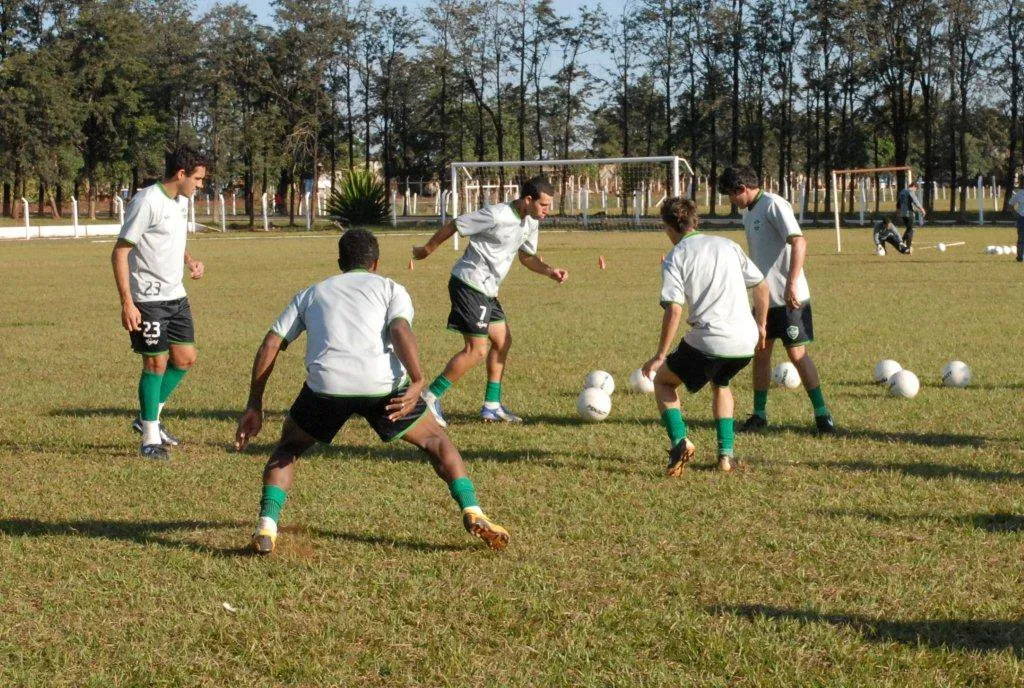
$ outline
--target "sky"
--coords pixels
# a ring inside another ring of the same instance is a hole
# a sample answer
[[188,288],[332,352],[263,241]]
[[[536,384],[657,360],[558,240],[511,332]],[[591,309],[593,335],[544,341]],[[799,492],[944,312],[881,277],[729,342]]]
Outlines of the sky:
[[[585,6],[592,6],[596,4],[593,0],[553,0],[552,4],[556,12],[563,15],[573,13]],[[244,3],[258,16],[261,22],[270,23],[273,15],[273,9],[271,5],[271,0],[255,0],[257,1]],[[389,2],[382,1],[377,4],[398,6],[405,5],[411,9],[425,5],[431,0],[408,0],[404,2],[393,0]],[[202,14],[216,4],[216,0],[197,0],[198,12]],[[617,4],[614,0],[604,3],[606,10]]]

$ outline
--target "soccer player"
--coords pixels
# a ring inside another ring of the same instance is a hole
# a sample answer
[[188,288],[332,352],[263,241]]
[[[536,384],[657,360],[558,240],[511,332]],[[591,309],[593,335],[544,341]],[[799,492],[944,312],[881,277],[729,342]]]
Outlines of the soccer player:
[[909,250],[903,243],[897,231],[892,217],[886,216],[883,220],[876,222],[873,229],[873,239],[878,255],[882,256],[886,255],[885,243],[889,243],[902,254],[908,254]]
[[1016,258],[1017,262],[1024,262],[1024,190],[1017,190],[1012,196],[1008,204],[1016,212],[1016,223],[1017,235]]
[[754,353],[754,411],[741,428],[741,432],[755,432],[767,427],[767,400],[771,369],[771,354],[775,340],[781,339],[790,360],[796,368],[811,401],[818,433],[835,434],[835,425],[825,401],[818,372],[805,346],[813,340],[813,325],[809,290],[803,269],[807,248],[805,239],[789,203],[782,197],[762,190],[756,173],[749,167],[725,168],[718,181],[718,192],[728,195],[732,203],[746,210],[743,219],[750,257],[765,276],[769,288],[770,304],[767,320],[767,345]]
[[125,212],[125,219],[111,256],[115,280],[121,303],[121,324],[129,332],[133,350],[142,355],[143,366],[138,389],[140,411],[132,426],[142,437],[140,454],[149,459],[168,460],[170,446],[179,446],[180,440],[168,432],[159,420],[166,401],[196,361],[194,329],[190,306],[183,283],[183,271],[186,266],[192,279],[200,279],[205,273],[205,264],[194,259],[186,249],[188,198],[203,186],[207,164],[206,159],[192,148],[182,146],[166,155],[164,180],[143,189],[130,200]]
[[[664,312],[657,353],[641,369],[649,377],[653,374],[657,404],[671,443],[666,475],[677,478],[695,454],[695,445],[688,439],[677,390],[682,383],[690,393],[696,393],[710,381],[712,389],[712,410],[716,422],[718,467],[727,473],[734,468],[734,402],[729,385],[732,378],[749,363],[757,347],[764,347],[769,295],[763,274],[735,243],[725,238],[705,235],[697,231],[698,218],[696,206],[692,201],[676,197],[662,202],[661,213],[665,232],[674,247],[662,263],[662,286],[660,299]],[[686,305],[690,328],[674,352],[668,354]],[[753,287],[754,313],[752,317],[745,291]]]
[[367,230],[353,229],[343,233],[338,243],[340,273],[299,292],[267,332],[253,363],[249,400],[236,432],[235,448],[241,452],[262,428],[264,390],[280,351],[306,330],[306,380],[285,419],[280,439],[265,466],[259,519],[252,542],[255,552],[265,555],[274,551],[280,514],[294,480],[296,460],[317,441],[329,444],[352,414],[364,417],[384,442],[401,438],[427,453],[437,475],[444,480],[462,511],[463,526],[493,549],[504,549],[510,537],[505,529],[489,520],[481,509],[457,448],[433,419],[421,397],[424,380],[412,327],[413,307],[407,291],[393,280],[377,275],[379,247],[375,236]]
[[423,394],[428,406],[440,425],[446,427],[440,401],[445,392],[467,372],[486,358],[487,385],[480,415],[484,421],[518,423],[523,421],[502,404],[502,380],[512,340],[504,311],[497,297],[500,284],[507,274],[515,257],[529,270],[550,278],[560,284],[569,279],[567,270],[550,266],[537,253],[540,222],[550,211],[554,189],[545,177],[537,176],[523,183],[520,198],[510,203],[493,204],[460,216],[442,227],[424,245],[412,248],[412,255],[417,260],[425,259],[456,232],[470,239],[461,259],[453,266],[448,285],[451,307],[446,326],[464,336],[464,348],[450,359],[442,373],[436,377]]
[[906,229],[901,241],[907,249],[907,253],[912,253],[912,243],[917,215],[926,216],[926,211],[915,194],[918,187],[918,181],[910,181],[909,185],[900,191],[898,198],[898,208]]

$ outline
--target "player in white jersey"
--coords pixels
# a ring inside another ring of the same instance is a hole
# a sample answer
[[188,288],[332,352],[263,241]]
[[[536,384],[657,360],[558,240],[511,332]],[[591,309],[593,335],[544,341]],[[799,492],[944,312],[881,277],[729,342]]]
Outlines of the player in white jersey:
[[[697,392],[710,382],[712,387],[712,410],[716,423],[718,466],[726,473],[734,468],[734,402],[729,385],[732,378],[749,363],[757,348],[764,348],[769,294],[762,273],[737,244],[727,239],[697,232],[698,218],[696,206],[692,201],[676,197],[662,202],[661,213],[665,231],[674,247],[662,263],[662,286],[660,300],[664,313],[657,353],[642,368],[643,375],[654,376],[655,394],[660,414],[671,443],[666,473],[670,477],[680,476],[684,466],[695,455],[695,446],[688,438],[676,388],[683,384],[691,394]],[[689,329],[673,353],[668,354],[686,307]],[[747,298],[747,289],[753,289],[753,316]]]
[[306,362],[307,377],[283,424],[281,437],[265,466],[259,520],[252,541],[255,552],[265,555],[275,550],[279,516],[294,478],[296,460],[317,441],[329,444],[352,414],[364,417],[384,442],[400,438],[427,452],[436,474],[448,484],[449,491],[461,508],[464,528],[494,549],[503,549],[510,539],[507,530],[489,520],[480,507],[458,450],[432,417],[421,397],[424,380],[412,327],[413,305],[404,287],[378,274],[379,244],[371,232],[355,228],[344,233],[339,241],[339,267],[342,272],[301,291],[275,321],[254,358],[248,403],[236,431],[235,448],[241,452],[262,428],[264,390],[280,351],[305,331],[307,335]]
[[776,339],[781,339],[789,357],[797,370],[811,402],[818,433],[835,434],[835,425],[822,393],[819,374],[805,346],[813,340],[813,325],[809,290],[803,269],[806,253],[806,241],[789,203],[783,197],[761,190],[757,174],[749,167],[725,169],[718,180],[718,192],[728,195],[732,203],[746,211],[743,220],[750,257],[764,274],[769,288],[770,302],[767,323],[767,346],[757,351],[754,357],[754,411],[741,428],[742,432],[755,432],[767,427],[767,399],[770,380],[772,347]]
[[537,254],[539,223],[549,212],[554,189],[544,177],[534,177],[523,184],[519,199],[512,202],[491,205],[460,216],[442,227],[424,245],[412,248],[413,258],[423,260],[457,232],[470,240],[465,252],[452,269],[448,287],[451,304],[447,327],[464,335],[464,348],[450,359],[442,374],[438,375],[424,393],[429,408],[442,427],[446,426],[440,404],[440,397],[467,372],[486,358],[488,382],[480,415],[487,422],[522,422],[521,418],[510,412],[501,402],[503,374],[512,340],[504,311],[497,297],[499,287],[516,257],[528,269],[563,284],[569,276],[567,270],[550,266]]
[[1017,262],[1024,262],[1024,190],[1017,190],[1011,197],[1007,204],[1014,210],[1016,217],[1017,241],[1016,258]]
[[132,426],[142,437],[140,453],[147,458],[165,460],[170,457],[167,447],[179,445],[179,441],[160,424],[160,415],[166,401],[196,360],[195,336],[190,306],[183,284],[184,266],[192,279],[202,278],[205,264],[192,258],[186,247],[188,198],[203,185],[207,163],[204,157],[185,145],[166,155],[164,180],[137,192],[128,204],[123,225],[111,256],[116,285],[121,303],[121,324],[129,332],[133,349],[143,357],[143,368],[138,388],[140,411]]

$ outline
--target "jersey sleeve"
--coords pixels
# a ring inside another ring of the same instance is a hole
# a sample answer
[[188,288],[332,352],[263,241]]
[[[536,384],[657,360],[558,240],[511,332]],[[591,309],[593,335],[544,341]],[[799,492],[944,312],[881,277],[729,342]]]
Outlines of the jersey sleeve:
[[411,325],[413,321],[414,314],[414,310],[411,298],[405,288],[399,284],[395,283],[387,309],[386,318],[388,326],[397,319],[404,319]]
[[294,341],[306,328],[303,316],[305,304],[309,291],[308,289],[297,294],[275,321],[271,327],[271,331],[283,338],[288,343]]
[[793,236],[802,236],[802,231],[798,223],[791,207],[788,202],[775,202],[767,209],[767,213],[771,226],[778,232],[780,237],[785,240]]
[[741,270],[745,284],[748,289],[753,287],[762,282],[765,278],[763,274],[753,261],[747,256],[739,245],[734,244],[734,246],[739,258]]
[[536,255],[538,249],[539,231],[539,226],[535,222],[526,238],[520,247],[519,250],[529,255]]
[[662,287],[660,297],[660,302],[663,307],[671,303],[676,303],[682,305],[686,305],[686,300],[684,288],[681,276],[678,271],[670,260],[666,260],[663,264],[662,269]]
[[137,246],[141,238],[142,234],[153,225],[153,215],[151,205],[145,194],[139,193],[130,201],[125,209],[124,223],[117,238]]
[[471,236],[485,231],[494,227],[494,219],[493,214],[490,208],[486,206],[475,211],[461,215],[455,220],[456,229],[461,236]]

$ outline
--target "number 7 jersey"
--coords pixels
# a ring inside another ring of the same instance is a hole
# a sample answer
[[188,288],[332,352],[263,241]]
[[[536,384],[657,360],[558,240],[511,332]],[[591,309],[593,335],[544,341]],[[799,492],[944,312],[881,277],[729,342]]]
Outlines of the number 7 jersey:
[[129,254],[129,277],[131,296],[136,303],[176,300],[187,296],[183,284],[184,257],[187,235],[187,198],[181,197],[172,200],[160,182],[140,190],[128,204],[125,211],[125,219],[118,238],[133,245],[133,249]]

